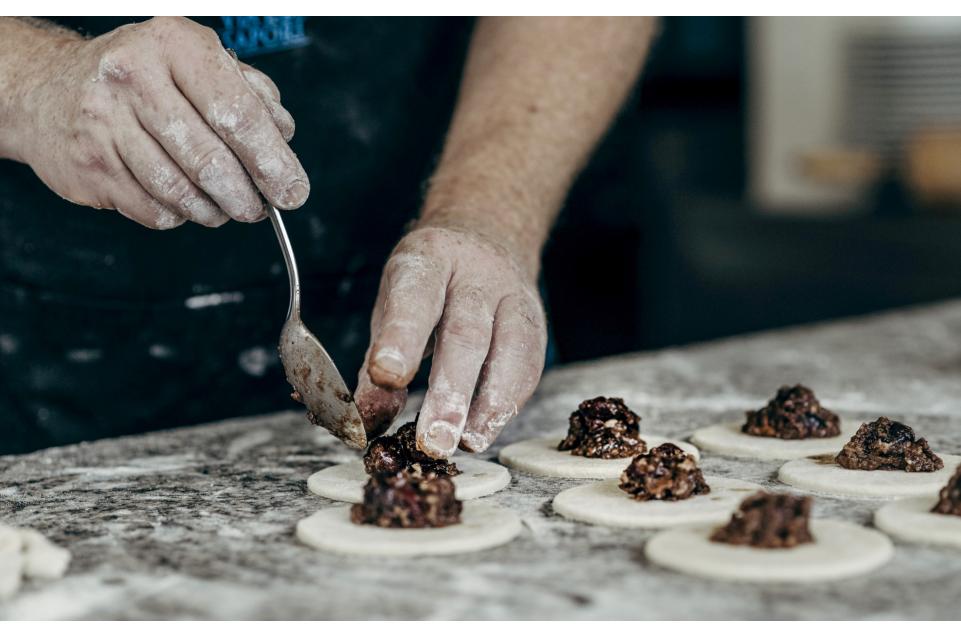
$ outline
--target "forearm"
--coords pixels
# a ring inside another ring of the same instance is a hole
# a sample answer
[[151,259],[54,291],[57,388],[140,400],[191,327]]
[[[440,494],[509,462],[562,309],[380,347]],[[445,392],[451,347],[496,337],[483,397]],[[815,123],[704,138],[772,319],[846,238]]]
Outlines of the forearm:
[[26,98],[37,70],[37,65],[42,65],[49,57],[50,52],[60,48],[64,43],[82,38],[79,34],[42,20],[23,18],[0,18],[0,159],[11,159],[22,161],[18,150],[24,131],[29,109],[26,105]]
[[575,176],[613,118],[635,80],[645,57],[656,25],[653,18],[483,18],[477,26],[468,57],[456,110],[438,169],[432,178],[419,226],[442,225],[467,228],[506,241],[515,254],[529,262],[523,265],[536,273],[541,246]]

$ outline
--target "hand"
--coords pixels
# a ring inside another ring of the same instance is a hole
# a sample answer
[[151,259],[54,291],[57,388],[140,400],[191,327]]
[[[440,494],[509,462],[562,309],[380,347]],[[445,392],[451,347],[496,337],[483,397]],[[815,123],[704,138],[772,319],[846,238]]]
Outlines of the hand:
[[69,39],[47,49],[49,57],[25,83],[22,122],[18,122],[19,154],[51,189],[70,201],[98,208],[113,209],[146,226],[159,229],[171,228],[188,220],[208,226],[219,226],[231,218],[249,223],[266,217],[260,193],[281,209],[300,207],[310,193],[307,175],[287,143],[294,133],[294,120],[280,104],[278,90],[266,75],[236,61],[222,46],[213,31],[184,18],[156,18],[146,22],[125,26],[91,40]]
[[381,435],[406,402],[406,389],[433,343],[433,358],[428,387],[417,425],[418,447],[435,458],[448,458],[458,446],[473,453],[485,450],[534,392],[543,368],[546,344],[546,324],[534,276],[508,248],[469,230],[425,226],[403,237],[385,266],[371,324],[372,337],[355,396],[370,435]]

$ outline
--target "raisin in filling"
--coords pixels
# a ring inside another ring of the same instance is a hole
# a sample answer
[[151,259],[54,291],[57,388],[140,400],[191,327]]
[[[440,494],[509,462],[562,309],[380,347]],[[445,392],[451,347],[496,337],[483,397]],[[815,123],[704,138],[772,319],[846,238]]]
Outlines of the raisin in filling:
[[836,458],[838,464],[847,469],[870,470],[901,470],[909,472],[932,472],[943,468],[943,461],[932,451],[924,438],[916,438],[914,431],[905,424],[882,417],[873,422],[862,424],[850,441],[846,444]]
[[939,500],[932,512],[937,513],[961,516],[961,465],[957,470],[939,494]]
[[434,459],[418,449],[416,443],[416,422],[410,422],[400,427],[395,434],[382,436],[371,442],[363,458],[365,469],[368,474],[374,476],[381,474],[395,474],[403,470],[418,469],[424,473],[434,473],[455,476],[461,473],[454,463],[441,459]]
[[672,443],[665,443],[644,454],[637,455],[621,475],[619,487],[633,498],[640,501],[655,500],[675,501],[686,499],[699,494],[708,494],[710,490],[694,458]]
[[775,397],[764,407],[756,411],[747,411],[746,422],[742,427],[742,432],[752,435],[785,439],[827,438],[840,435],[839,417],[823,407],[810,389],[802,385],[794,386],[782,386],[777,392]]
[[620,398],[606,398],[601,396],[581,403],[576,411],[570,415],[568,434],[558,446],[558,450],[585,457],[610,459],[615,458],[624,458],[645,452],[646,444],[640,437],[639,429],[640,417],[629,409]]
[[350,513],[351,521],[356,524],[367,524],[388,528],[415,528],[444,527],[461,522],[462,502],[455,498],[455,487],[450,477],[443,474],[404,470],[395,474],[372,475],[365,486],[363,503],[352,505]]
[[811,497],[798,497],[793,495],[759,492],[744,500],[726,525],[715,530],[710,538],[711,541],[762,548],[791,548],[814,540],[809,529],[809,520],[812,502]]

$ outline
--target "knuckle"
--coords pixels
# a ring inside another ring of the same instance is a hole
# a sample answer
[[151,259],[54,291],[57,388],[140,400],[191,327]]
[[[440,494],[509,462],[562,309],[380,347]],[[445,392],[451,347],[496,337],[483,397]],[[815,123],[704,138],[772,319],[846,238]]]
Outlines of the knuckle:
[[458,317],[454,317],[444,322],[442,333],[442,337],[445,342],[468,347],[472,347],[482,345],[487,342],[489,335],[489,328],[487,324],[477,321]]
[[131,82],[135,76],[138,54],[135,48],[123,44],[112,47],[101,55],[98,64],[98,79],[112,84],[122,84]]
[[219,101],[213,103],[208,113],[208,120],[217,132],[222,135],[234,138],[243,138],[254,134],[263,124],[262,118],[259,117],[262,108],[259,103],[255,104],[246,95],[235,100]]

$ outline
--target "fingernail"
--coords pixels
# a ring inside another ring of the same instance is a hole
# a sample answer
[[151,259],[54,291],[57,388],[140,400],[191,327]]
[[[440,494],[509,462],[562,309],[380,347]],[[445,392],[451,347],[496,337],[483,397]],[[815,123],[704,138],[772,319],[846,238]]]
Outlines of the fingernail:
[[448,456],[453,453],[456,446],[455,435],[455,429],[452,424],[442,421],[436,421],[429,427],[425,441],[425,445],[429,447],[434,451],[445,456]]
[[382,348],[376,355],[372,363],[386,373],[401,379],[406,373],[406,365],[400,353],[394,349],[390,348]]
[[464,448],[471,452],[481,452],[487,449],[488,445],[487,439],[483,436],[475,432],[465,432],[461,438],[461,443]]
[[305,182],[301,180],[297,180],[287,190],[283,198],[285,208],[297,208],[304,204],[309,194],[309,185]]

